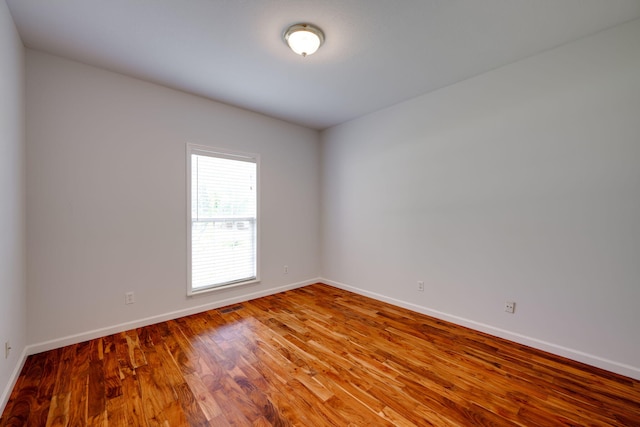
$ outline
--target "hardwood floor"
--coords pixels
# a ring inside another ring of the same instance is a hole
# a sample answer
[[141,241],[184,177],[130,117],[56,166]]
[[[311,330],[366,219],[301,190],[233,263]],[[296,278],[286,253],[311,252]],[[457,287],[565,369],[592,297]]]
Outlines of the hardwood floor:
[[448,426],[525,426],[594,425],[640,426],[640,382],[623,377],[321,284],[317,284],[218,310],[214,310],[34,355],[28,358],[0,422],[0,426],[187,426],[402,426],[425,425]]

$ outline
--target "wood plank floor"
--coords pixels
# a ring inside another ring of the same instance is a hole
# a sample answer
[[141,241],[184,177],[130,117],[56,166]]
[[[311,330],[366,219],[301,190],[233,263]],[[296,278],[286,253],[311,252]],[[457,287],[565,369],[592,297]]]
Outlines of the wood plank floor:
[[225,310],[214,310],[34,355],[28,358],[0,421],[0,426],[227,426],[513,426],[609,426],[640,426],[640,382],[623,377],[321,284],[311,286],[247,302]]

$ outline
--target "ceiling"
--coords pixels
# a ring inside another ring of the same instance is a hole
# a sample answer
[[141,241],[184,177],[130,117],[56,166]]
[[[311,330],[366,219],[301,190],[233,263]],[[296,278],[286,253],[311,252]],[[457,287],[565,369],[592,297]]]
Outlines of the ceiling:
[[[624,22],[640,18],[640,0],[177,0],[6,0],[24,44],[28,47],[118,72],[313,128],[323,129],[482,73]],[[290,24],[309,21],[323,28],[326,42],[315,55],[303,58],[290,51],[281,39],[284,31]]]

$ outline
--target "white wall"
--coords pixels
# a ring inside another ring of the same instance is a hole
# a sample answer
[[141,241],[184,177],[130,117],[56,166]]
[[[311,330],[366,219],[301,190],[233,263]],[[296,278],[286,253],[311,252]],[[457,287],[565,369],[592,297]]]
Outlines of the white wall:
[[[627,24],[327,130],[322,134],[323,142],[323,275],[333,284],[394,302],[434,315],[628,375],[640,378],[640,178],[640,20]],[[517,301],[515,315],[503,312],[504,301]],[[425,280],[425,292],[416,291],[417,280]]]
[[[6,402],[22,363],[27,334],[25,256],[25,171],[24,102],[24,48],[15,28],[5,1],[1,0],[0,5],[0,414]],[[13,348],[8,358],[5,358],[5,344],[8,340]]]
[[[225,304],[313,282],[319,275],[319,137],[318,132],[141,81],[35,51],[27,50],[27,189],[29,342],[33,351],[47,349],[112,331]],[[261,154],[261,241],[262,283],[190,298],[186,297],[186,229],[185,144],[189,142]],[[124,293],[135,291],[137,303],[124,306]],[[289,275],[282,274],[285,263],[289,268]]]

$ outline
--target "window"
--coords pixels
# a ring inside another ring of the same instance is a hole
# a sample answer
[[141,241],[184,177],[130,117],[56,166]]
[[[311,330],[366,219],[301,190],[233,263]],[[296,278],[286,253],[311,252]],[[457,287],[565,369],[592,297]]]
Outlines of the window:
[[223,288],[258,281],[258,187],[258,156],[238,153],[188,144],[187,148],[188,206],[188,295],[208,290]]

